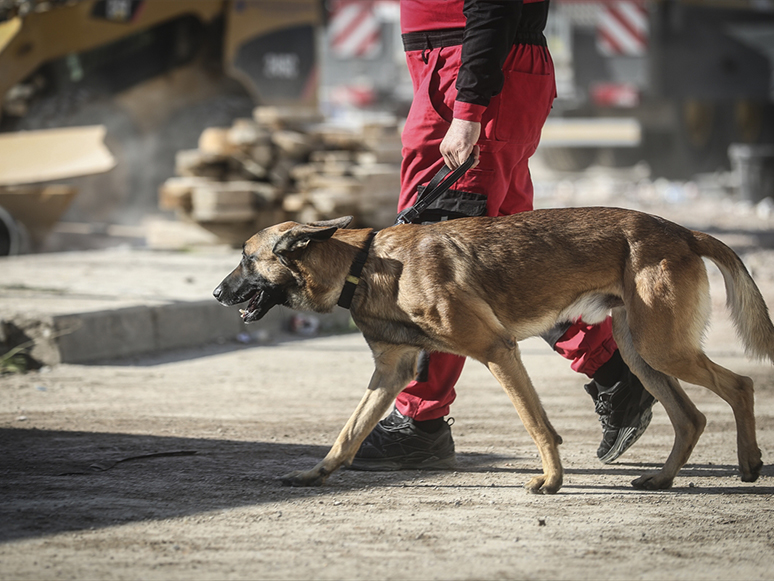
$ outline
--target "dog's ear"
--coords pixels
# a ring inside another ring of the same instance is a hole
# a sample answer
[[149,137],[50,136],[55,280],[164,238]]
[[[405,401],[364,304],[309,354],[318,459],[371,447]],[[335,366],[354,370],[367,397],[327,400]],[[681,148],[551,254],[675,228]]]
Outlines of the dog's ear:
[[296,226],[287,231],[278,239],[273,248],[273,253],[281,258],[293,252],[303,249],[312,241],[321,241],[331,238],[337,229],[346,227],[352,220],[352,215],[337,219],[317,222]]
[[329,220],[313,222],[308,224],[308,226],[320,227],[329,228],[327,227],[346,228],[350,224],[353,219],[353,216],[346,216],[338,218]]

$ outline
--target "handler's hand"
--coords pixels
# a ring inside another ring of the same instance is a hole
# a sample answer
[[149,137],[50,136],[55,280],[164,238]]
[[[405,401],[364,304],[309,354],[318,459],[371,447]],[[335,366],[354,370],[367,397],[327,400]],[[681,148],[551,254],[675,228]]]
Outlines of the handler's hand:
[[476,144],[479,138],[481,130],[481,125],[479,122],[467,121],[456,118],[452,120],[451,125],[440,145],[440,152],[444,159],[447,166],[451,169],[455,169],[464,163],[473,152],[476,160],[473,167],[478,165],[480,150]]

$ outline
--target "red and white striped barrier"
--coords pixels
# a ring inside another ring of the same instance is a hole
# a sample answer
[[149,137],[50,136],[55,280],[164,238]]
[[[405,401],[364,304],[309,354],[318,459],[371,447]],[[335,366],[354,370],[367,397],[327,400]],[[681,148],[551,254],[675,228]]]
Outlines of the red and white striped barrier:
[[597,47],[604,56],[645,56],[648,44],[648,17],[647,10],[641,2],[630,0],[624,0],[617,2],[610,2],[603,5],[599,12],[597,26]]
[[329,23],[328,34],[330,49],[333,56],[340,59],[365,58],[374,58],[379,55],[382,47],[381,25],[374,11],[374,2],[370,0],[341,0],[335,4]]

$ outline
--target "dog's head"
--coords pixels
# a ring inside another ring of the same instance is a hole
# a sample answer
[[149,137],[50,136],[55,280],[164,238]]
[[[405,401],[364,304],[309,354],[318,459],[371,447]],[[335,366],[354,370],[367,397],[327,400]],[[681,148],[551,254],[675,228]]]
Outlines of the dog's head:
[[259,320],[275,305],[294,306],[294,292],[305,284],[294,264],[310,243],[330,239],[337,229],[346,227],[352,220],[351,215],[333,220],[303,224],[287,222],[264,229],[249,239],[243,246],[242,258],[239,264],[218,286],[212,293],[221,304],[229,306],[247,302],[246,308],[241,309],[242,320],[247,323]]

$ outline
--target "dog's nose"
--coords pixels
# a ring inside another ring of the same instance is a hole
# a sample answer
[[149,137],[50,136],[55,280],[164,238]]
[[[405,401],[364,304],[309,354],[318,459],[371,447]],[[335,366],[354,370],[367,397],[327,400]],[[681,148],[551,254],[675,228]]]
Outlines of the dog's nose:
[[222,288],[220,285],[213,291],[213,295],[216,299],[220,300],[220,299],[222,292]]

